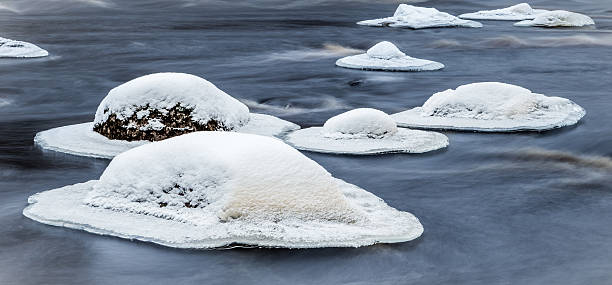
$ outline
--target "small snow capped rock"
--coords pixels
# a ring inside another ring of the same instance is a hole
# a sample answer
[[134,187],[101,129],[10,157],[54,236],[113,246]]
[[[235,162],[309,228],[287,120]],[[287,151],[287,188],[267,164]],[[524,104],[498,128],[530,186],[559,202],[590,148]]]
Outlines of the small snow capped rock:
[[194,248],[218,247],[236,243],[249,245],[298,248],[302,247],[361,246],[382,242],[400,242],[414,239],[421,235],[423,229],[417,218],[406,212],[401,212],[388,206],[379,198],[355,186],[335,178],[321,166],[278,139],[261,136],[228,132],[195,132],[138,147],[127,151],[114,158],[99,179],[36,194],[29,199],[30,206],[24,210],[24,215],[40,222],[85,230],[96,233],[153,242],[171,247]]
[[479,131],[493,131],[497,132],[510,131],[541,131],[575,124],[584,116],[585,112],[581,107],[568,99],[557,97],[550,97],[535,93],[523,87],[499,82],[481,82],[459,86],[456,90],[450,89],[432,95],[422,106],[392,115],[396,122],[401,126],[430,129],[445,129]]
[[464,20],[444,12],[441,12],[434,8],[419,7],[406,4],[400,4],[392,17],[361,21],[356,24],[360,25],[381,27],[383,26],[418,29],[425,28],[448,27],[482,27],[482,24],[474,21]]
[[429,71],[438,70],[444,68],[444,65],[438,62],[410,57],[401,51],[392,43],[387,41],[383,41],[378,43],[372,47],[364,54],[348,56],[337,60],[336,65],[341,67],[366,70],[391,71]]
[[30,58],[43,57],[48,56],[49,53],[45,50],[33,44],[26,42],[13,40],[0,37],[0,58]]
[[296,131],[291,133],[287,137],[287,141],[298,149],[317,152],[344,154],[373,154],[396,153],[422,153],[442,148],[448,146],[448,138],[440,133],[428,132],[405,129],[398,129],[394,120],[384,112],[369,108],[359,108],[335,116],[327,120],[323,127],[314,127]]
[[484,10],[472,13],[468,13],[458,16],[465,19],[486,20],[521,20],[534,19],[536,15],[547,11],[548,10],[534,9],[528,4],[526,3],[522,3],[505,8],[492,10]]
[[554,11],[550,11],[538,14],[533,20],[527,20],[519,22],[514,24],[516,26],[524,26],[547,27],[579,27],[591,25],[594,25],[595,23],[590,17],[582,14],[561,10],[556,10]]
[[378,43],[366,51],[367,55],[373,58],[387,59],[404,57],[406,54],[402,52],[392,43],[387,41],[382,42]]

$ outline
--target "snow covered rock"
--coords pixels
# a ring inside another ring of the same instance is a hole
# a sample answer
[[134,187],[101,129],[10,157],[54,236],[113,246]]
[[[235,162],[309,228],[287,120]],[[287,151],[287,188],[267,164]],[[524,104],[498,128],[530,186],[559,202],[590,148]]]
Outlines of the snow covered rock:
[[397,128],[396,124],[390,116],[379,110],[368,108],[359,108],[341,114],[331,118],[321,127],[313,127],[292,132],[287,137],[287,141],[298,149],[317,152],[344,154],[372,154],[395,153],[421,153],[439,149],[448,146],[448,138],[440,133]]
[[514,26],[524,26],[547,27],[579,27],[591,25],[595,24],[593,20],[588,16],[582,14],[561,10],[556,10],[554,11],[550,11],[538,14],[533,20],[527,20],[519,22],[514,24]]
[[576,124],[585,114],[585,110],[581,107],[568,99],[557,97],[550,97],[532,92],[519,86],[496,82],[482,82],[463,85],[454,90],[450,89],[432,95],[422,106],[392,115],[399,126],[429,129],[443,129],[494,132],[523,131],[541,131]]
[[33,44],[26,42],[12,40],[0,37],[0,58],[30,58],[43,57],[48,56],[48,52]]
[[459,17],[464,19],[481,20],[508,20],[512,21],[529,20],[533,19],[539,14],[547,11],[548,10],[534,9],[527,3],[521,3],[506,8],[491,10],[485,10],[459,15]]
[[295,124],[267,115],[249,113],[248,107],[216,87],[205,79],[193,75],[181,73],[156,73],[137,78],[112,89],[99,105],[93,123],[85,123],[56,128],[38,133],[34,141],[43,148],[78,155],[107,158],[111,158],[127,149],[144,144],[150,141],[156,141],[195,131],[233,131],[273,136],[278,136],[286,132],[300,128]]
[[171,247],[190,248],[212,248],[235,244],[276,247],[304,248],[315,247],[353,247],[373,244],[409,241],[420,236],[423,229],[417,218],[411,214],[393,209],[371,193],[333,177],[324,168],[278,139],[268,137],[230,132],[195,132],[134,148],[115,157],[99,179],[35,194],[28,199],[30,205],[23,211],[24,215],[42,223],[84,230],[95,233],[152,242]]
[[342,67],[356,69],[390,71],[427,71],[438,70],[444,68],[444,65],[438,62],[410,57],[400,51],[392,42],[384,41],[373,46],[364,54],[349,56],[336,60],[336,65]]
[[356,24],[360,25],[381,27],[384,26],[416,29],[446,27],[470,27],[475,28],[482,27],[482,24],[471,20],[464,20],[444,12],[441,12],[434,8],[427,8],[414,6],[406,4],[400,4],[392,17],[361,21]]

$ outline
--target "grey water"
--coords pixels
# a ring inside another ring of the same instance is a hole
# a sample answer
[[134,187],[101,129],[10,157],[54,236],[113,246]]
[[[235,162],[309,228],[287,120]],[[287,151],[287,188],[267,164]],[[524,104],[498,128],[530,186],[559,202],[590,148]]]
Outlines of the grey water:
[[[511,22],[484,21],[483,29],[460,28],[416,30],[363,27],[354,22],[393,14],[397,1],[292,1],[270,0],[241,1],[107,0],[0,0],[0,36],[34,43],[51,52],[49,57],[29,60],[0,59],[0,284],[612,284],[612,0],[530,1],[537,8],[570,10],[591,15],[597,27],[564,29],[514,28]],[[425,234],[413,242],[356,248],[298,249],[179,250],[40,224],[21,216],[30,194],[98,178],[109,161],[72,156],[37,149],[32,140],[36,132],[64,125],[92,121],[97,105],[111,88],[143,74],[166,71],[185,72],[202,76],[258,112],[272,114],[306,127],[323,124],[327,118],[352,108],[373,106],[390,114],[420,105],[433,93],[476,81],[499,81],[523,86],[537,93],[568,98],[585,107],[588,115],[576,126],[540,133],[484,134],[446,131],[451,143],[448,149],[424,155],[347,156],[304,153],[340,178],[373,192],[395,208],[415,214],[425,227]],[[334,67],[335,60],[356,50],[364,50],[381,40],[393,41],[408,55],[443,62],[447,68],[438,72],[404,73],[358,71]],[[455,14],[508,6],[515,1],[424,1],[417,5],[432,7]]]

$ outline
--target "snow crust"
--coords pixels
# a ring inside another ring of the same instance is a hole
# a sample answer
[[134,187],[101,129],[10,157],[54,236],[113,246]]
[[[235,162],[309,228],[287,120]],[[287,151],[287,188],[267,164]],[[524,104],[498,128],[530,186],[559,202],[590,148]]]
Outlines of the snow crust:
[[422,153],[442,148],[448,146],[448,138],[439,133],[404,129],[398,129],[394,120],[384,112],[375,109],[365,108],[360,108],[343,113],[327,120],[323,127],[314,127],[296,131],[291,133],[287,137],[287,141],[298,149],[317,152],[345,154],[372,154],[395,153]]
[[590,17],[582,14],[567,11],[563,10],[557,10],[553,11],[550,11],[538,14],[533,20],[527,20],[519,22],[514,24],[514,26],[525,26],[548,27],[579,27],[591,25],[594,25],[595,23]]
[[482,24],[471,20],[464,20],[444,12],[441,12],[434,8],[419,7],[406,4],[400,4],[392,17],[361,21],[356,24],[360,25],[381,27],[382,26],[417,29],[427,28],[448,27],[470,27],[475,28],[482,27]]
[[464,19],[481,20],[508,20],[512,21],[529,20],[533,19],[539,14],[545,12],[549,12],[546,10],[534,9],[527,3],[521,3],[506,8],[490,10],[485,10],[469,13],[459,15],[459,17]]
[[392,42],[384,41],[373,46],[364,54],[349,56],[336,60],[336,65],[341,67],[357,69],[370,70],[395,71],[427,71],[438,70],[444,68],[444,65],[438,62],[410,57],[400,51]]
[[[94,131],[93,130],[93,122],[59,127],[37,133],[34,139],[35,144],[43,149],[82,156],[110,159],[123,152],[135,147],[149,143],[151,141],[134,141],[112,140]],[[235,130],[235,132],[281,137],[286,133],[301,128],[297,125],[273,116],[263,114],[251,113],[250,118],[247,124]]]
[[532,92],[525,88],[509,84],[496,82],[481,82],[459,86],[456,90],[451,89],[433,94],[421,107],[391,115],[400,126],[433,129],[446,129],[484,131],[508,131],[545,130],[575,124],[585,115],[584,109],[568,99],[557,97],[550,97]]
[[36,194],[28,199],[31,204],[24,211],[24,215],[41,222],[127,238],[150,241],[169,246],[195,248],[217,247],[237,243],[265,246],[296,247],[359,246],[382,242],[407,241],[419,237],[423,230],[421,224],[412,214],[398,211],[388,206],[379,198],[359,188],[332,177],[324,168],[276,138],[229,132],[196,132],[141,146],[120,154],[112,161],[99,179]]
[[0,37],[0,58],[30,58],[43,57],[48,56],[49,53],[45,50],[31,43],[20,41],[18,41]]

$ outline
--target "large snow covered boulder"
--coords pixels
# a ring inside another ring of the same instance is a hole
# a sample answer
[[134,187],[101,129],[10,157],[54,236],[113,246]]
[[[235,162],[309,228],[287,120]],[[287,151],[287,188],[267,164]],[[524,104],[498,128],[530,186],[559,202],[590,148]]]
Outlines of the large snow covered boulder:
[[276,138],[229,132],[196,132],[134,148],[115,157],[99,179],[36,194],[29,199],[30,205],[24,211],[25,216],[43,223],[85,230],[96,233],[153,242],[171,247],[194,248],[206,248],[237,244],[279,247],[363,246],[379,242],[397,242],[408,241],[420,236],[423,230],[418,220],[412,214],[393,209],[371,193],[333,177],[325,169],[296,150]]
[[450,89],[432,95],[422,106],[392,115],[392,116],[400,126],[430,129],[442,129],[501,132],[510,131],[541,131],[576,124],[585,114],[584,109],[568,99],[557,97],[550,97],[532,92],[519,86],[496,82],[482,82],[463,85],[454,90]]
[[96,157],[110,158],[126,150],[146,143],[197,131],[233,131],[275,136],[299,128],[297,125],[268,115],[249,113],[248,107],[204,79],[194,75],[179,73],[156,73],[137,78],[112,89],[99,105],[93,122],[67,126],[44,131],[36,135],[35,142],[43,148],[72,154]]
[[361,21],[356,24],[360,25],[380,27],[384,26],[415,29],[447,27],[471,27],[473,28],[482,27],[482,24],[471,20],[464,20],[444,12],[441,12],[434,8],[427,8],[404,4],[400,4],[392,17]]
[[549,11],[547,10],[538,9],[534,9],[527,3],[521,3],[506,8],[490,10],[485,10],[469,13],[459,15],[459,17],[464,19],[481,20],[508,20],[513,21],[530,20],[535,18],[538,14]]
[[327,120],[323,127],[313,127],[292,132],[287,137],[287,141],[298,149],[317,152],[345,154],[372,154],[395,153],[421,153],[435,150],[446,147],[448,143],[448,138],[440,133],[397,128],[395,121],[387,114],[379,110],[368,108],[359,108],[338,115]]
[[427,71],[438,70],[444,68],[444,65],[438,62],[422,59],[415,58],[408,56],[397,48],[393,43],[386,41],[381,41],[366,51],[366,53],[345,57],[337,60],[336,65],[341,67],[366,70],[397,71]]
[[582,14],[561,10],[555,10],[538,14],[533,20],[527,20],[519,22],[514,24],[514,26],[524,26],[547,27],[579,27],[591,25],[594,25],[595,23],[590,17]]
[[45,50],[31,43],[20,41],[13,40],[0,37],[0,58],[30,58],[43,57],[48,56],[49,53]]

